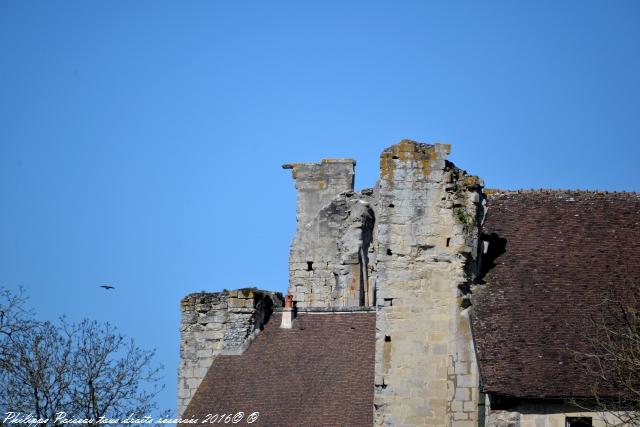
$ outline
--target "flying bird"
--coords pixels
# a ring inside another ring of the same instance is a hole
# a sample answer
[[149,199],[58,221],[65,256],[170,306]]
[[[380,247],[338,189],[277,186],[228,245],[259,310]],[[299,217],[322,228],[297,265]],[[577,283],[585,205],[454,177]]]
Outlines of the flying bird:
[[106,289],[106,290],[115,289],[115,287],[108,285],[102,285],[99,287]]

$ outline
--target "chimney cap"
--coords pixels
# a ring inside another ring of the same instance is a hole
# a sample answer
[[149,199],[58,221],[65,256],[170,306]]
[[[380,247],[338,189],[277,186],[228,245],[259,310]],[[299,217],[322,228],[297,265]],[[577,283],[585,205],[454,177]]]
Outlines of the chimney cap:
[[284,307],[289,309],[293,308],[293,295],[291,294],[287,294],[285,297],[285,305]]

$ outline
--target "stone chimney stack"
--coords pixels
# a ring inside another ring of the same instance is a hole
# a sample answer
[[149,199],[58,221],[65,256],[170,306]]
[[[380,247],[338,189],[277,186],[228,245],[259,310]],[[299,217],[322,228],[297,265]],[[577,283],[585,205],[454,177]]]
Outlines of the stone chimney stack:
[[373,238],[375,219],[373,190],[353,191],[355,161],[351,159],[324,159],[319,163],[295,163],[282,165],[286,169],[292,169],[297,193],[297,225],[296,234],[291,246],[289,261],[289,284],[288,293],[293,295],[298,308],[319,307],[359,307],[372,306],[374,298],[372,271],[374,258]]
[[287,294],[285,297],[285,305],[282,313],[282,317],[281,328],[290,329],[292,328],[293,318],[294,314],[293,299],[293,295]]
[[292,163],[282,165],[283,169],[291,169],[297,192],[297,204],[296,215],[298,231],[311,221],[323,207],[327,205],[334,197],[343,192],[354,190],[355,160],[339,158],[340,159],[324,159],[319,163]]

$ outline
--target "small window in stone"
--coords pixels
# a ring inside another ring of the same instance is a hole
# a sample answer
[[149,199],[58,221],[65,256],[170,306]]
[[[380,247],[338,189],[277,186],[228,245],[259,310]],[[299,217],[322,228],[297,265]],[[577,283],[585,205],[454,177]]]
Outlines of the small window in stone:
[[450,242],[451,238],[447,238],[446,241],[446,246],[448,247],[450,246]]
[[386,251],[387,255],[392,255],[392,253],[391,249],[387,249]]
[[389,336],[385,336],[384,341],[387,342],[391,342],[391,337]]
[[394,208],[396,206],[392,203],[391,203],[387,206],[390,208]]
[[566,417],[566,427],[592,427],[592,418],[590,417]]
[[309,261],[307,261],[307,271],[313,271],[313,262]]

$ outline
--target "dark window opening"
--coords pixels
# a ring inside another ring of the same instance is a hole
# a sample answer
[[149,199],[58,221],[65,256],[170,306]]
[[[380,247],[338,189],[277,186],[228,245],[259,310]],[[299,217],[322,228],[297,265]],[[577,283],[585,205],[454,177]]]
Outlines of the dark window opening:
[[449,247],[450,246],[450,242],[451,238],[447,238],[446,241],[446,247]]
[[391,337],[389,336],[385,336],[384,341],[387,342],[391,342]]
[[566,427],[592,427],[592,418],[590,417],[566,417]]
[[392,203],[388,205],[389,208],[393,208],[396,206]]
[[395,155],[394,156],[393,154],[392,159],[398,159],[399,157]]
[[384,303],[384,306],[393,306],[393,298],[385,298],[383,299]]
[[388,254],[386,255],[392,255],[392,253],[391,249],[387,249],[386,253]]
[[313,262],[308,261],[307,264],[307,271],[313,271]]

